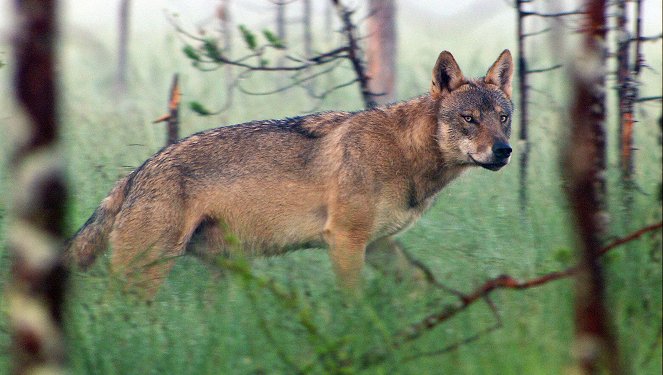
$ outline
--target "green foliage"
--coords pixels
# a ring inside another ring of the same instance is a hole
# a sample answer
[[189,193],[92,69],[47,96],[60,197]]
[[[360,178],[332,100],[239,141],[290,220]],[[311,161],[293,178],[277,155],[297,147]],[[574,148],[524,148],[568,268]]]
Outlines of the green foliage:
[[239,25],[238,28],[247,47],[251,50],[256,50],[257,48],[257,39],[255,34],[249,29],[244,25]]
[[200,61],[200,55],[197,49],[194,47],[190,45],[185,45],[182,50],[185,55],[190,59],[196,62]]
[[263,29],[263,34],[266,39],[271,46],[278,49],[285,49],[286,47],[283,41],[276,35],[269,30],[265,29],[264,31]]
[[221,52],[218,48],[216,40],[211,38],[206,38],[203,43],[203,49],[207,57],[208,57],[218,63],[221,63],[223,60],[223,56]]
[[199,102],[195,101],[191,101],[189,104],[190,109],[199,115],[204,116],[208,116],[212,114],[213,113],[204,106],[204,105]]

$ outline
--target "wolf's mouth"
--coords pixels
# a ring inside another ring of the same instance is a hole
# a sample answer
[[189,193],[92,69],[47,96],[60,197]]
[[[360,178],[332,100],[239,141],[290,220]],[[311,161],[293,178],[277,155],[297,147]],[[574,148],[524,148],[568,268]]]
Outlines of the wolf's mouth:
[[493,171],[497,171],[508,164],[508,159],[505,160],[500,162],[490,163],[484,163],[480,162],[473,158],[471,154],[470,153],[466,154],[468,155],[472,162],[473,162],[477,165],[489,170]]

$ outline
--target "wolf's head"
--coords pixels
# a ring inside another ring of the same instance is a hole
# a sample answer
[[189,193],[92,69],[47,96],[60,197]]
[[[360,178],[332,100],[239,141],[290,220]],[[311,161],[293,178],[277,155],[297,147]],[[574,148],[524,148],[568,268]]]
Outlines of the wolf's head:
[[513,66],[513,62],[509,50],[504,50],[485,76],[479,79],[466,79],[451,53],[445,51],[440,54],[433,70],[431,97],[439,103],[437,116],[438,122],[438,141],[446,163],[458,165],[477,165],[495,171],[509,163],[512,149],[508,142],[511,131],[511,124],[513,105],[511,101]]

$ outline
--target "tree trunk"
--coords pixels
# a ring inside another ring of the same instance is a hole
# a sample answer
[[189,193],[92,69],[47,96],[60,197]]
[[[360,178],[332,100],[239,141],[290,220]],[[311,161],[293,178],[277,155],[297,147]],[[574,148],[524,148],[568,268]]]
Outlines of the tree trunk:
[[[312,7],[311,0],[303,0],[303,16],[302,20],[303,28],[303,42],[304,56],[309,59],[313,54],[312,22]],[[313,93],[315,88],[314,81],[311,80],[304,83],[304,87],[310,92],[308,93]]]
[[369,0],[368,34],[367,57],[368,66],[367,73],[369,77],[369,89],[375,96],[375,101],[379,104],[386,104],[395,101],[396,97],[395,81],[396,77],[396,9],[394,0]]
[[520,169],[519,194],[519,199],[521,210],[523,212],[527,205],[527,191],[529,146],[528,133],[528,94],[527,67],[525,55],[525,40],[524,21],[525,19],[523,6],[525,2],[522,0],[516,0],[518,19],[517,29],[518,37],[518,70],[520,99],[519,104],[520,120],[519,139],[523,144],[523,148],[520,155],[519,164]]
[[[635,50],[635,58],[633,72],[634,77],[634,81],[638,81],[639,76],[641,69],[644,64],[644,59],[642,55],[642,48],[641,50],[642,42],[642,0],[635,0],[636,6],[636,24],[635,41],[636,45]],[[637,85],[634,85],[635,96],[637,99]]]
[[360,92],[365,108],[372,108],[377,105],[376,98],[372,91],[369,88],[369,84],[370,78],[367,74],[361,54],[361,49],[358,43],[358,39],[356,33],[356,27],[351,18],[353,12],[348,9],[340,0],[331,0],[342,23],[343,27],[342,31],[347,41],[348,55],[347,57],[350,61],[359,86]]
[[605,132],[606,22],[606,0],[588,0],[584,42],[577,60],[583,66],[575,65],[573,78],[575,95],[570,115],[572,121],[569,141],[562,170],[566,172],[567,194],[578,232],[579,262],[576,280],[575,315],[575,340],[572,353],[576,361],[574,374],[600,374],[606,370],[611,374],[620,374],[621,370],[616,341],[611,329],[610,318],[605,305],[605,284],[600,260],[601,238],[605,192]]
[[634,83],[632,77],[630,62],[630,40],[631,36],[627,29],[627,17],[626,0],[619,0],[617,4],[617,37],[618,41],[617,60],[617,83],[619,107],[619,135],[620,162],[622,181],[624,184],[626,196],[626,201],[630,200],[630,190],[632,184],[633,166],[633,152],[634,100]]
[[[276,10],[275,23],[277,36],[281,42],[286,43],[287,34],[286,29],[286,6],[287,2],[283,0],[275,1],[276,6]],[[284,58],[281,54],[277,60],[277,65],[280,66],[284,65]],[[281,76],[277,78],[282,78]]]
[[63,373],[65,365],[65,346],[63,338],[63,302],[67,276],[61,255],[65,225],[66,190],[62,157],[57,148],[58,130],[57,111],[58,105],[57,86],[55,68],[57,40],[57,0],[34,0],[29,2],[16,1],[18,24],[14,50],[17,69],[14,74],[16,100],[24,118],[27,137],[21,140],[13,157],[10,166],[14,183],[8,237],[8,248],[12,256],[11,279],[7,295],[8,309],[12,340],[13,372],[17,374],[38,373]]
[[[220,27],[223,44],[223,54],[230,57],[232,53],[232,22],[230,6],[231,0],[221,0],[221,1],[217,9],[217,18],[219,19]],[[235,85],[233,71],[233,66],[230,64],[225,64],[224,69],[225,90],[226,98],[224,108],[229,108],[232,104],[234,96],[234,91]]]
[[174,74],[172,80],[168,105],[169,117],[167,123],[168,134],[167,137],[167,145],[176,143],[179,139],[179,108],[181,93],[178,80],[179,76],[178,74]]
[[309,57],[313,55],[312,34],[312,29],[311,25],[312,17],[312,13],[311,0],[303,0],[303,35],[304,53],[305,57]]
[[324,15],[324,22],[325,42],[328,46],[332,43],[334,32],[333,26],[334,24],[333,19],[334,21],[334,5],[332,1],[326,2],[325,6]]
[[128,55],[128,48],[130,9],[130,0],[121,0],[120,4],[118,29],[119,34],[118,47],[118,67],[116,81],[116,88],[120,93],[124,93],[127,88]]

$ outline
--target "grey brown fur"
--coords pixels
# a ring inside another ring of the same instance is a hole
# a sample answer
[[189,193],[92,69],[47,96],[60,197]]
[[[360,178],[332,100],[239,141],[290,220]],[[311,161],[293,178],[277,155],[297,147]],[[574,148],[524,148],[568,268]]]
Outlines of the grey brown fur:
[[109,243],[112,250],[111,264],[113,271],[126,275],[132,284],[143,286],[152,295],[173,264],[172,258],[186,252],[193,236],[207,256],[229,251],[225,237],[229,232],[238,238],[247,254],[270,255],[306,246],[327,245],[334,270],[342,285],[353,288],[358,284],[367,246],[374,242],[384,242],[416,221],[432,203],[437,193],[466,169],[476,165],[496,171],[508,163],[511,151],[508,142],[511,120],[511,82],[513,63],[509,51],[505,50],[483,78],[472,80],[464,77],[452,55],[446,51],[441,53],[434,68],[430,93],[410,100],[361,112],[330,112],[280,120],[259,121],[213,129],[193,135],[163,149],[126,177],[119,181],[85,225],[72,239],[67,254],[79,265],[87,267]]

